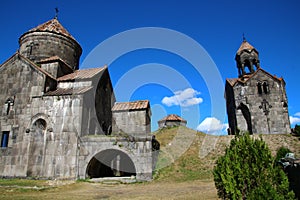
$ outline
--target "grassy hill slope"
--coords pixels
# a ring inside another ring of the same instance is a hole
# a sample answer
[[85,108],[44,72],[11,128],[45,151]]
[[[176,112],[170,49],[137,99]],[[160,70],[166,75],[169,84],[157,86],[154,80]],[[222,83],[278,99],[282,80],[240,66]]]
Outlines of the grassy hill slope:
[[[120,184],[110,185],[99,183],[92,183],[84,181],[36,180],[12,179],[0,179],[0,199],[69,199],[73,200],[90,199],[185,199],[218,199],[217,193],[212,176],[212,170],[218,157],[224,154],[226,146],[230,145],[230,140],[235,136],[214,136],[208,135],[183,127],[177,127],[175,128],[165,129],[155,132],[156,138],[161,142],[161,152],[158,159],[157,170],[154,176],[155,180],[151,182],[132,184]],[[299,139],[290,135],[263,135],[263,138],[266,142],[274,155],[279,147],[284,146],[295,152],[296,156],[300,158],[300,143]],[[258,135],[253,136],[258,138]]]
[[[156,181],[174,181],[178,182],[194,180],[210,180],[213,178],[212,173],[213,168],[218,157],[224,154],[226,147],[229,146],[231,139],[235,136],[215,136],[209,135],[189,129],[185,127],[176,127],[172,128],[167,128],[159,130],[155,132],[156,138],[161,144],[161,149],[156,167],[156,172],[154,177]],[[274,135],[262,135],[263,140],[265,141],[272,153],[272,156],[276,154],[278,148],[282,146],[289,148],[293,153],[294,151],[296,157],[300,157],[300,142],[298,138],[291,135],[283,134],[278,134]],[[255,138],[259,138],[259,135],[254,135]]]

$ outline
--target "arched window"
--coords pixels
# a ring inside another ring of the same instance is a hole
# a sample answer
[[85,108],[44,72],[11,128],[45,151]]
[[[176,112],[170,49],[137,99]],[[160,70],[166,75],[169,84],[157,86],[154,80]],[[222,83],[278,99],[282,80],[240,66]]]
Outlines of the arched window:
[[45,120],[40,118],[38,119],[33,123],[32,127],[35,131],[37,133],[42,134],[46,129],[47,124]]
[[264,82],[263,85],[263,90],[265,94],[268,94],[269,92],[269,86],[267,82]]
[[262,94],[262,85],[259,81],[257,84],[257,86],[258,94]]
[[1,144],[1,148],[6,148],[8,146],[9,132],[10,131],[3,131],[2,133]]
[[252,69],[251,63],[248,59],[246,60],[245,60],[244,64],[244,68],[246,72],[246,66],[248,68],[248,72],[245,73],[251,73],[252,72],[251,68]]
[[10,97],[11,98],[8,98],[5,102],[6,115],[8,115],[11,109],[11,108],[14,104],[14,99]]

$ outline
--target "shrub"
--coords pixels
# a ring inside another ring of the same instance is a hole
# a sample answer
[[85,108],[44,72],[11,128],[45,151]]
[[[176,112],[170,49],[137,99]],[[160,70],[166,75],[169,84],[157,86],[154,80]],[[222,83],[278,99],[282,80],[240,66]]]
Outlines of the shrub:
[[215,184],[218,192],[218,196],[223,199],[294,199],[294,193],[289,191],[289,183],[286,175],[278,166],[274,165],[274,160],[269,149],[262,139],[252,139],[248,134],[241,136],[236,136],[231,142],[229,148],[226,149],[225,154],[218,159],[213,171]]
[[297,136],[300,136],[300,125],[296,124],[298,125],[295,125],[294,131]]
[[282,158],[284,158],[286,154],[291,152],[288,148],[284,147],[280,147],[277,151],[275,158],[275,162],[277,162]]

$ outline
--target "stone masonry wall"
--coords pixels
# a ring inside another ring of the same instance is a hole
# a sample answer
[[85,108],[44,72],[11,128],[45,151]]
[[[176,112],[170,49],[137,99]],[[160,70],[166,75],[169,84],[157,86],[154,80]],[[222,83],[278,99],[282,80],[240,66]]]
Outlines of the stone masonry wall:
[[81,56],[81,48],[78,43],[71,39],[54,33],[46,32],[31,32],[33,33],[28,33],[24,35],[20,38],[20,53],[31,60],[37,63],[42,60],[54,56],[58,56],[68,64],[74,69],[78,69],[80,54]]
[[149,136],[150,130],[149,131],[150,125],[150,123],[147,118],[148,114],[146,110],[133,110],[135,111],[117,112],[113,112],[113,122],[114,120],[113,127],[113,133],[116,133],[121,132],[126,133],[134,137],[145,137]]
[[[40,98],[38,97],[33,99],[32,106],[32,116],[35,116],[32,121],[36,121],[36,118],[41,118],[45,120],[47,124],[45,130],[41,135],[42,139],[37,141],[36,132],[32,127],[30,130],[30,144],[29,149],[31,159],[33,161],[32,165],[28,164],[28,171],[32,172],[31,176],[35,176],[51,178],[72,179],[77,178],[77,167],[78,145],[78,138],[80,133],[82,120],[81,116],[82,110],[82,101],[83,97],[80,95],[68,95],[64,96],[51,96]],[[32,152],[31,149],[35,149]]]
[[[235,101],[236,107],[242,102],[248,107],[251,114],[252,127],[253,133],[264,133],[262,134],[275,133],[279,134],[286,133],[290,133],[290,125],[287,105],[287,101],[284,84],[282,85],[283,82],[276,80],[262,71],[258,71],[245,85],[240,84],[235,86],[234,91],[236,102]],[[246,122],[242,114],[241,110],[237,110],[236,114],[238,126],[241,130],[247,130]],[[268,82],[269,92],[270,93],[266,94],[262,90],[262,94],[258,94],[257,84],[259,82]],[[265,112],[264,105],[263,101],[267,102],[266,105],[266,109],[270,111]]]
[[147,181],[152,179],[152,149],[151,140],[131,141],[126,140],[128,139],[123,138],[103,136],[85,136],[81,138],[79,158],[78,164],[79,162],[78,170],[79,168],[79,173],[78,178],[87,178],[87,169],[91,159],[101,152],[109,150],[114,150],[122,152],[126,154],[133,162],[135,166],[136,172],[136,176],[137,180],[142,181]]
[[[1,106],[0,119],[0,133],[2,138],[3,131],[9,131],[8,147],[4,148],[1,148],[0,155],[0,176],[26,176],[27,165],[28,161],[28,138],[26,135],[26,128],[30,124],[31,116],[31,102],[32,96],[41,95],[44,90],[44,75],[39,71],[34,69],[30,64],[19,57],[16,53],[10,60],[2,65],[0,69],[0,102]],[[10,97],[14,102],[9,105],[6,102]]]

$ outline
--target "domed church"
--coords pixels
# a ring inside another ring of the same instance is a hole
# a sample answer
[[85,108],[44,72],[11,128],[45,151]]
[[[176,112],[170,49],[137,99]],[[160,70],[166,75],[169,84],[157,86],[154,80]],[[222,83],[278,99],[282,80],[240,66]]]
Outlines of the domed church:
[[[127,109],[114,108],[114,115],[112,109],[116,101],[107,65],[97,68],[79,70],[79,60],[83,49],[76,40],[61,24],[56,17],[22,34],[19,39],[19,48],[17,52],[0,65],[0,102],[1,106],[0,117],[0,137],[1,141],[0,156],[0,177],[26,177],[67,179],[111,177],[118,176],[135,176],[137,180],[150,180],[152,176],[152,140],[150,126],[151,113],[149,101],[122,103]],[[118,117],[123,116],[128,117],[131,113],[130,128],[126,128],[126,124],[122,124]],[[111,130],[120,130],[122,125],[122,135],[118,135]]]

